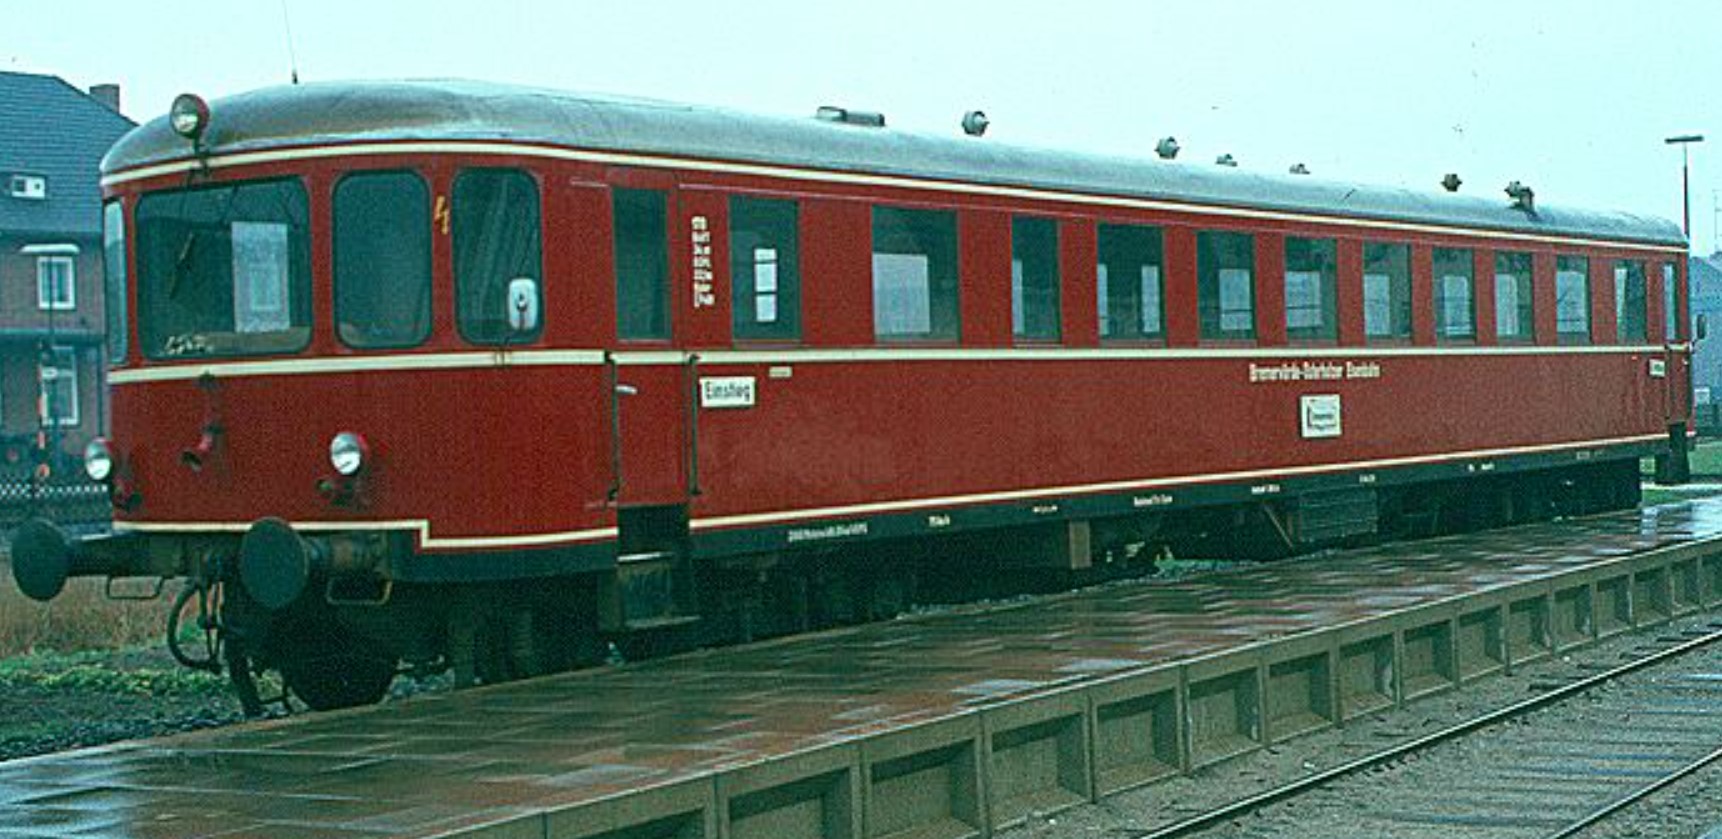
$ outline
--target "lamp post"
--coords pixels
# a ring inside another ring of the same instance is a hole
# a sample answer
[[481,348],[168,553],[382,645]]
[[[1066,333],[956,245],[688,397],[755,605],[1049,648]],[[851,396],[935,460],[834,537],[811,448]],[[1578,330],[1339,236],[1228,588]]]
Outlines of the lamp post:
[[1682,152],[1683,216],[1683,233],[1690,239],[1691,234],[1690,221],[1689,162],[1689,148],[1691,144],[1703,142],[1703,135],[1694,134],[1669,137],[1664,140],[1666,144],[1679,145]]
[[[1686,435],[1686,423],[1682,420],[1676,421],[1671,412],[1669,427],[1670,455],[1658,458],[1658,482],[1665,484],[1685,483],[1690,477]],[[1692,144],[1702,142],[1705,138],[1699,134],[1684,134],[1665,138],[1666,144],[1679,146],[1682,152],[1683,233],[1688,240],[1689,250],[1691,237],[1689,163],[1689,149]],[[1690,405],[1691,379],[1688,375],[1685,379],[1688,397],[1685,404]],[[1671,318],[1676,317],[1676,312],[1667,312],[1664,317]]]

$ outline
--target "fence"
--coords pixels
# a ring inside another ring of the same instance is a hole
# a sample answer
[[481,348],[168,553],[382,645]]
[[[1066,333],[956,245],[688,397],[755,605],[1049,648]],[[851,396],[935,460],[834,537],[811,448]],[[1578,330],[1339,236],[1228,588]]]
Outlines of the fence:
[[111,526],[111,509],[107,487],[83,477],[80,470],[77,476],[53,477],[43,482],[27,479],[0,479],[0,542],[9,538],[11,533],[28,518],[37,517],[48,519],[73,534],[105,532]]

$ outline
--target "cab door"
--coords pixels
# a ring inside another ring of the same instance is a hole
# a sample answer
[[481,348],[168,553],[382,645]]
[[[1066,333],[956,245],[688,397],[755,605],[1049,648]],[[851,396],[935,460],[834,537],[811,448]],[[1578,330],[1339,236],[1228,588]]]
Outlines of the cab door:
[[635,178],[611,187],[614,252],[616,343],[607,360],[615,444],[613,501],[622,509],[646,506],[685,506],[692,495],[688,474],[690,366],[687,354],[677,348],[672,300],[671,220],[674,214],[675,192],[668,184]]

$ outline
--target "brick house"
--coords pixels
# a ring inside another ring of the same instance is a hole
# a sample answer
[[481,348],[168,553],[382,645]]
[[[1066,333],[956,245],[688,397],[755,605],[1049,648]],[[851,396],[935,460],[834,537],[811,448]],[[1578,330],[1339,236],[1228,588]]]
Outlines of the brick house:
[[103,230],[103,212],[99,189],[99,162],[109,147],[135,124],[118,112],[119,87],[101,84],[87,93],[54,76],[0,72],[0,186],[0,476],[18,477],[42,457],[36,446],[61,455],[53,460],[58,467],[75,463],[88,439],[105,432],[107,424]]

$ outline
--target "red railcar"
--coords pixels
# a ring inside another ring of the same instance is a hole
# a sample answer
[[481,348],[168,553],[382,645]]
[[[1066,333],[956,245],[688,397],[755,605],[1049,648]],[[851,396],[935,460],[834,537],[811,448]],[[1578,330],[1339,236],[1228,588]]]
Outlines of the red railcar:
[[106,161],[114,347],[113,440],[93,446],[91,467],[113,487],[115,535],[76,543],[38,522],[17,534],[15,573],[29,594],[52,597],[69,574],[190,576],[189,600],[227,589],[217,616],[232,667],[277,666],[313,705],[374,699],[400,661],[452,661],[464,680],[536,671],[588,639],[715,618],[744,627],[787,597],[801,622],[893,591],[877,545],[988,543],[990,562],[1038,555],[1077,569],[1119,543],[1256,523],[1289,548],[1456,519],[1497,521],[1636,501],[1637,458],[1683,443],[1689,403],[1684,236],[1665,221],[1544,206],[1522,191],[1507,199],[1373,188],[1204,165],[1086,156],[900,132],[838,108],[804,120],[474,83],[362,83],[273,88],[204,105],[193,98],[119,142]]

